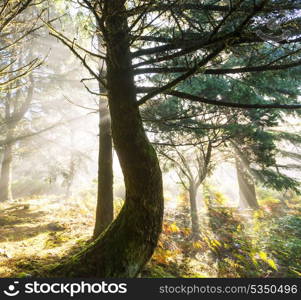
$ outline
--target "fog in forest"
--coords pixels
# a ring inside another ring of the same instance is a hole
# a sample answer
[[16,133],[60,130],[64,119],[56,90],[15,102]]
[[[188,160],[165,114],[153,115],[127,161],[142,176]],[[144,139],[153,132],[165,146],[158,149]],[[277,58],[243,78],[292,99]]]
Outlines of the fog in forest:
[[[301,277],[301,271],[301,200],[300,191],[301,169],[300,103],[301,99],[300,26],[300,7],[295,7],[294,1],[268,1],[270,6],[255,6],[253,15],[243,21],[251,1],[233,1],[233,7],[226,1],[162,1],[162,7],[155,1],[127,1],[121,12],[111,15],[110,10],[120,10],[105,1],[28,1],[1,1],[0,11],[0,277],[44,276],[54,263],[63,262],[63,267],[54,271],[68,270],[70,276],[68,259],[89,245],[92,240],[100,241],[103,256],[98,257],[97,241],[88,252],[96,259],[112,264],[113,257],[103,259],[113,240],[103,246],[101,237],[118,235],[129,251],[132,244],[143,262],[134,272],[122,264],[135,258],[120,257],[120,270],[107,271],[105,262],[96,271],[88,268],[79,276],[141,277]],[[151,241],[146,255],[139,241]],[[136,101],[121,102],[123,96]],[[161,194],[160,173],[161,169],[163,189]],[[284,8],[278,13],[277,4]],[[127,234],[134,237],[127,242]],[[270,33],[273,24],[276,32]]]

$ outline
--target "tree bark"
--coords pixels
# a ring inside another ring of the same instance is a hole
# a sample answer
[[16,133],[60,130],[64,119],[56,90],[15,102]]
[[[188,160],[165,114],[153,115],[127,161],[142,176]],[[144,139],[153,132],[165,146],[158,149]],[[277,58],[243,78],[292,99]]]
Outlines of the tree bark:
[[5,103],[5,119],[7,126],[6,142],[4,146],[3,157],[1,166],[0,189],[0,201],[2,202],[8,200],[12,200],[11,181],[11,175],[12,171],[11,167],[13,158],[12,156],[13,146],[13,141],[12,143],[14,129],[15,125],[11,123],[11,95],[12,94],[8,93],[6,102]]
[[257,200],[255,185],[253,179],[250,174],[246,171],[244,166],[240,159],[236,156],[236,165],[237,175],[239,187],[239,206],[246,209],[250,208],[253,209],[258,209],[259,207]]
[[5,145],[3,153],[2,165],[1,167],[0,188],[0,201],[12,200],[11,183],[11,174],[12,154],[12,144],[10,143],[6,145]]
[[72,187],[75,175],[76,169],[76,165],[75,160],[76,162],[76,156],[74,150],[75,145],[74,140],[75,131],[72,127],[70,130],[70,154],[69,167],[65,174],[65,178],[64,183],[66,187],[65,197],[68,199],[69,198],[72,196]]
[[190,207],[191,223],[192,233],[193,237],[198,237],[200,232],[199,227],[199,222],[197,206],[196,199],[197,192],[197,188],[194,184],[190,184],[189,191]]
[[70,198],[72,195],[72,185],[74,180],[75,172],[75,168],[76,168],[74,159],[75,161],[74,153],[71,153],[70,161],[69,163],[69,167],[67,175],[67,178],[65,179],[66,185],[66,189],[65,196],[66,198]]
[[94,230],[93,237],[96,238],[110,225],[113,220],[113,167],[112,148],[111,125],[111,121],[110,114],[107,101],[104,99],[100,99],[99,110],[99,115],[100,119],[99,126],[99,147],[98,170],[98,191],[96,213],[96,218]]
[[127,20],[123,12],[125,8],[122,0],[105,1],[105,24],[106,28],[105,39],[107,50],[107,87],[112,126],[112,135],[116,151],[119,158],[125,181],[126,193],[125,203],[120,213],[113,223],[89,246],[70,261],[53,270],[56,276],[60,273],[66,276],[79,277],[135,277],[141,270],[152,255],[157,243],[162,226],[163,208],[162,176],[157,157],[155,152],[148,140],[145,133],[137,104],[129,46],[129,40]]

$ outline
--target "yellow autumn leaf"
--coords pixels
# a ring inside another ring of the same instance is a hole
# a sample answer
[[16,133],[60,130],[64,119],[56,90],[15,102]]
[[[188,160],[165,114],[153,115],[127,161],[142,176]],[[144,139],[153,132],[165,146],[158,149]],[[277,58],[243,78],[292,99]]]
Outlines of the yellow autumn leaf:
[[197,241],[193,243],[193,247],[196,249],[198,249],[202,248],[202,244],[198,241]]
[[278,270],[277,266],[273,260],[272,259],[268,259],[266,262],[268,263],[270,267],[277,271]]
[[167,263],[167,260],[165,256],[160,254],[154,256],[154,261],[155,259],[158,263],[165,264]]
[[217,247],[221,247],[222,246],[220,242],[219,241],[215,239],[216,240],[212,240],[211,242],[213,246]]
[[268,258],[267,253],[266,253],[262,251],[260,251],[259,254],[260,258],[265,262],[272,268],[277,271],[278,269],[276,264],[272,259]]
[[182,230],[185,236],[189,236],[191,233],[191,229],[189,228],[185,228]]
[[170,225],[170,228],[171,232],[176,233],[180,232],[180,230],[177,225],[173,223],[173,224]]
[[259,254],[260,258],[264,261],[267,262],[268,258],[266,253],[262,251],[260,251]]

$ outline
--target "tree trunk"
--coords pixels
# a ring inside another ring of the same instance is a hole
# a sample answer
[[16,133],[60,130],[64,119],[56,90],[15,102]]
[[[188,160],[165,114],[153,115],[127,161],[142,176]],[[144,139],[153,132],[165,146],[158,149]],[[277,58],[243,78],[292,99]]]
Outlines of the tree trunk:
[[65,196],[67,199],[71,197],[72,195],[72,187],[75,175],[76,167],[75,163],[76,157],[74,149],[75,147],[74,138],[75,132],[73,128],[71,128],[70,131],[70,154],[69,167],[67,171],[65,173],[64,180],[64,184],[66,187]]
[[116,151],[119,158],[125,181],[126,193],[125,203],[120,213],[114,222],[89,246],[70,261],[54,269],[55,276],[59,273],[66,276],[81,277],[135,277],[141,270],[152,255],[157,243],[162,226],[163,210],[163,197],[161,172],[156,154],[149,142],[145,133],[137,104],[129,47],[129,39],[127,21],[126,17],[121,13],[125,10],[123,0],[105,1],[105,15],[107,58],[107,86],[112,125],[112,135]]
[[8,93],[6,102],[5,103],[5,118],[7,129],[6,137],[6,141],[3,152],[3,156],[1,168],[0,187],[0,201],[12,200],[11,183],[12,164],[13,156],[12,158],[13,144],[12,142],[15,125],[11,121],[11,102],[12,98],[10,93]]
[[67,175],[66,173],[67,177],[65,180],[66,184],[66,189],[65,196],[67,199],[71,197],[72,195],[72,189],[71,189],[73,184],[75,173],[75,167],[76,169],[75,162],[75,157],[73,151],[71,154],[69,165],[69,169]]
[[243,165],[243,164],[239,158],[236,158],[236,167],[238,180],[239,188],[239,206],[246,209],[249,208],[254,209],[258,209],[259,207],[257,200],[255,187],[254,182],[250,174],[248,174]]
[[111,121],[110,114],[107,101],[104,99],[100,99],[99,110],[100,123],[99,124],[99,147],[98,170],[98,193],[96,213],[96,220],[95,224],[93,237],[96,238],[110,225],[113,220],[113,166],[112,149],[111,126]]
[[4,147],[3,156],[1,169],[0,186],[0,201],[12,200],[11,183],[11,174],[12,154],[12,145],[13,144],[9,143]]
[[200,233],[199,226],[199,222],[197,206],[196,199],[197,192],[197,188],[194,184],[190,184],[189,190],[190,208],[191,222],[192,234],[195,238],[199,236],[199,231]]

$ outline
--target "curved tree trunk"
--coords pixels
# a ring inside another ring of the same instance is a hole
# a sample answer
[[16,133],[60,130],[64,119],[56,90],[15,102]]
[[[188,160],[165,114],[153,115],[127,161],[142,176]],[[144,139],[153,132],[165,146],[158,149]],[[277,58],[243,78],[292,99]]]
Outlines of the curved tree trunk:
[[123,0],[105,1],[106,25],[107,71],[107,86],[112,125],[112,135],[116,151],[119,158],[125,181],[126,193],[125,203],[120,213],[114,222],[89,246],[70,261],[53,270],[55,275],[62,274],[75,277],[133,277],[138,274],[152,255],[157,243],[162,226],[163,210],[163,197],[161,172],[156,154],[146,137],[136,100],[135,88],[130,55],[128,29],[126,17],[121,13],[124,9]]
[[239,203],[240,207],[245,208],[258,209],[259,205],[257,201],[256,191],[254,182],[252,178],[247,172],[244,167],[243,164],[239,158],[236,158],[236,167],[238,180],[239,188]]
[[12,154],[12,145],[13,144],[9,143],[4,147],[3,156],[1,169],[0,186],[0,201],[4,201],[13,199],[12,198],[11,185],[11,174]]
[[96,212],[96,218],[94,230],[93,237],[96,238],[110,225],[113,220],[113,169],[112,146],[111,127],[111,123],[110,114],[107,101],[104,99],[100,99],[99,110],[99,115],[100,119],[99,126],[99,147],[98,170],[98,194]]

